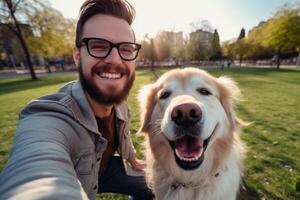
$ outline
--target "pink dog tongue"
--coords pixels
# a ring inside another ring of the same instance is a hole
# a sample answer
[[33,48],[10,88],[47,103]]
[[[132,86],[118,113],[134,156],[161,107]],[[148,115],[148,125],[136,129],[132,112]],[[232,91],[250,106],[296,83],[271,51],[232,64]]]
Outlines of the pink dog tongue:
[[177,150],[180,156],[187,158],[192,158],[198,156],[200,151],[201,151],[203,145],[203,141],[204,140],[200,139],[193,138],[189,136],[185,136],[175,141],[175,147]]

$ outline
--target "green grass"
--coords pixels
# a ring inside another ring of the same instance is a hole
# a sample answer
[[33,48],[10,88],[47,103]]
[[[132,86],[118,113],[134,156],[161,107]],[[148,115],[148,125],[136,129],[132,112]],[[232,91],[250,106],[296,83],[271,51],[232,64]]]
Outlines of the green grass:
[[[209,70],[209,72],[216,76],[227,75],[237,81],[241,89],[244,99],[237,108],[238,115],[242,119],[253,124],[244,128],[241,137],[246,142],[248,151],[245,163],[244,183],[248,192],[245,199],[300,199],[300,89],[300,70],[250,69],[243,68],[244,69],[216,70]],[[32,81],[28,78],[0,79],[0,171],[2,170],[8,158],[9,151],[11,147],[19,113],[23,106],[30,100],[39,96],[55,92],[60,87],[68,81],[76,79],[76,74],[72,75],[69,74],[65,76],[54,76],[41,78],[37,81]],[[139,115],[136,97],[139,88],[145,84],[154,81],[155,77],[150,71],[144,70],[138,70],[135,83],[129,98],[129,103],[131,108],[132,120],[131,132],[134,133],[139,129]],[[133,140],[138,152],[138,157],[143,157],[141,148],[142,138],[134,136]],[[100,195],[97,199],[126,199],[124,196],[116,195]],[[160,74],[165,70],[161,70],[156,73]]]
[[[246,142],[248,149],[248,153],[245,162],[245,184],[253,199],[300,199],[300,192],[299,188],[300,180],[300,104],[300,71],[289,70],[251,69],[245,69],[241,70],[233,70],[226,73],[232,77],[238,82],[244,96],[244,100],[238,108],[238,113],[241,118],[254,124],[243,129],[242,138]],[[213,74],[220,74],[219,71]]]

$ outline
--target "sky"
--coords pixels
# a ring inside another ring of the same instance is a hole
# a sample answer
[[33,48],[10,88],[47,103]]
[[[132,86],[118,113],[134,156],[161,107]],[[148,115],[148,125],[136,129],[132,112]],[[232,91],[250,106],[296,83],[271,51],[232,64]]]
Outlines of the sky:
[[[204,20],[208,20],[213,29],[217,29],[221,40],[222,41],[230,40],[238,36],[242,28],[246,28],[246,34],[253,27],[259,24],[259,22],[266,20],[272,16],[279,8],[285,4],[300,4],[300,0],[129,0],[136,9],[136,17],[132,26],[137,36],[137,39],[143,39],[143,38],[147,32],[151,37],[155,37],[156,33],[162,30],[171,31],[182,31],[187,34],[195,29],[191,24],[199,24],[200,21]],[[60,11],[67,18],[77,18],[80,6],[84,0],[49,0],[50,4],[56,9]]]

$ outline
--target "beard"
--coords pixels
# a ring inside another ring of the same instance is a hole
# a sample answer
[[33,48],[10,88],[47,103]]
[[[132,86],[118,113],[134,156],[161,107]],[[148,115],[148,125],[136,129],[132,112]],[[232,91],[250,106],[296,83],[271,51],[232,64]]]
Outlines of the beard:
[[[81,61],[79,61],[79,79],[84,91],[86,91],[91,98],[98,103],[105,105],[117,105],[121,103],[123,101],[127,99],[130,89],[132,88],[135,77],[135,71],[130,78],[130,73],[128,69],[126,70],[120,67],[116,68],[124,74],[123,76],[127,76],[127,81],[125,85],[121,91],[117,93],[113,94],[113,93],[108,94],[103,92],[102,90],[97,87],[97,85],[92,82],[89,78],[84,75]],[[103,70],[108,69],[112,67],[109,65],[104,65],[100,67],[96,65],[94,65],[91,70],[91,76],[96,76],[96,70],[97,72],[99,68],[105,69]]]

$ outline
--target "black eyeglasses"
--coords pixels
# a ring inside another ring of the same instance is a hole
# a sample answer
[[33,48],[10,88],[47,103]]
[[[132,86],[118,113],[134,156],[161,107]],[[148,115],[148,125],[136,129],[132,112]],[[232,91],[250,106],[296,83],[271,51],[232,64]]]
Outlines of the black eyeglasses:
[[110,53],[113,47],[116,47],[121,58],[126,61],[130,61],[135,60],[138,55],[141,45],[136,43],[128,42],[113,43],[110,41],[100,38],[83,38],[80,42],[80,44],[83,43],[86,45],[89,55],[96,58],[103,58],[107,57]]

